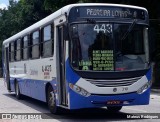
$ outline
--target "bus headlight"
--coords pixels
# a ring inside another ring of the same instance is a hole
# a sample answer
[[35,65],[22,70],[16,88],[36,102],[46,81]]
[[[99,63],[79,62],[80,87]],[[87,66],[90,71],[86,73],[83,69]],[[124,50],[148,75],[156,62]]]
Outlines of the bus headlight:
[[140,88],[137,92],[138,94],[142,94],[144,92],[150,87],[151,83],[150,81],[148,82]]
[[91,94],[82,88],[76,85],[74,85],[70,83],[69,82],[69,87],[74,91],[79,94],[86,97],[90,96]]

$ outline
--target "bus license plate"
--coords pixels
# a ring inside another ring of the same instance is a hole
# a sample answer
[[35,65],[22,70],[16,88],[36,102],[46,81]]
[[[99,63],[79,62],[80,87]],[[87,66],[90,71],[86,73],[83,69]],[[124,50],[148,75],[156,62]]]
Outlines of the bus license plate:
[[112,105],[116,105],[121,103],[122,102],[117,100],[113,100],[111,101],[107,101],[107,104]]

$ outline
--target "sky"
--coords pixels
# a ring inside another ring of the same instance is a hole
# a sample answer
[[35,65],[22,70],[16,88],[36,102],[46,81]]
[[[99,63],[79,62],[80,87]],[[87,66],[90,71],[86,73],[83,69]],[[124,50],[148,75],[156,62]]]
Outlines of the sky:
[[0,0],[0,7],[1,9],[5,8],[9,5],[9,1],[7,0]]
[[[9,0],[0,0],[0,7],[1,9],[6,8],[9,4]],[[17,1],[19,0],[15,0]]]

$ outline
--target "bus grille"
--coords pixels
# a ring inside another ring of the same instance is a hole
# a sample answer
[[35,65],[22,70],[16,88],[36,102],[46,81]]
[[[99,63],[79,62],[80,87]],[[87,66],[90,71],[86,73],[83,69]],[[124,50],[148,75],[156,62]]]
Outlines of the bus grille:
[[131,85],[136,82],[141,78],[143,77],[136,77],[134,78],[122,79],[120,79],[116,80],[118,79],[110,80],[104,80],[90,79],[86,79],[86,80],[95,85],[99,87],[114,87],[127,86]]

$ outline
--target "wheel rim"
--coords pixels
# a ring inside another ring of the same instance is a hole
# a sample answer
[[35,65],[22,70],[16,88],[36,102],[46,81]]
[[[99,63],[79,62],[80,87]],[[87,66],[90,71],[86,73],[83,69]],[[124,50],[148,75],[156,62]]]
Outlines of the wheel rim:
[[54,95],[51,95],[54,93],[50,92],[49,95],[49,106],[54,107],[55,105],[55,100]]

